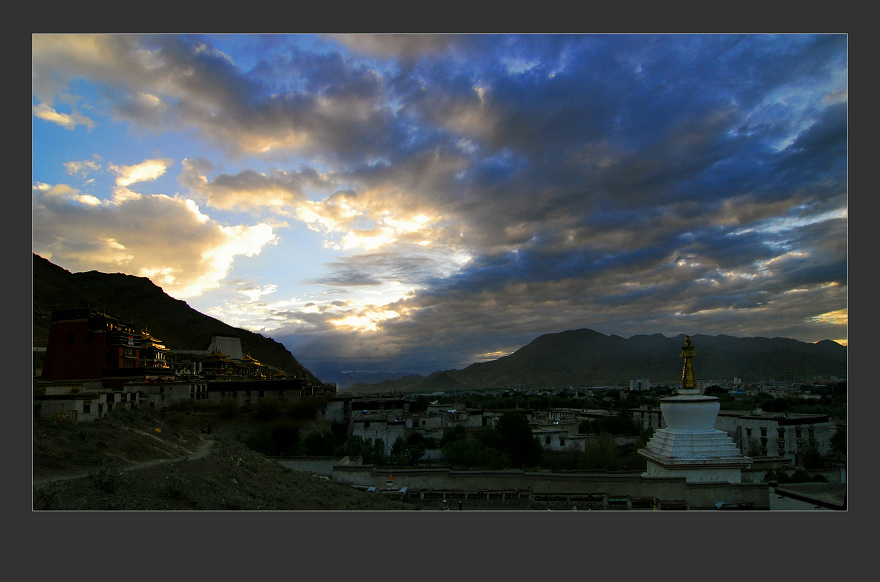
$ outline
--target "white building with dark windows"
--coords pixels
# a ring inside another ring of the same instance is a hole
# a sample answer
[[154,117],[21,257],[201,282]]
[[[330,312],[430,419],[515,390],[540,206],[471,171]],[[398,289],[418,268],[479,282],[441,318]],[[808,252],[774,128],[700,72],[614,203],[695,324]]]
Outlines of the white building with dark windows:
[[727,432],[744,454],[754,454],[789,458],[796,465],[800,464],[800,455],[806,448],[815,448],[819,454],[825,455],[830,452],[830,439],[834,432],[833,424],[826,414],[767,413],[763,412],[751,413],[725,411],[719,413],[715,426]]

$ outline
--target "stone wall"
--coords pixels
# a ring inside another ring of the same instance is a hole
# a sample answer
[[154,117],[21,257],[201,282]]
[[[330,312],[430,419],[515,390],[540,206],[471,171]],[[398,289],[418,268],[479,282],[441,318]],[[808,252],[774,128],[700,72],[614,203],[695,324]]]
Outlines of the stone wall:
[[528,472],[518,470],[496,471],[455,471],[444,468],[379,468],[373,465],[333,467],[333,480],[362,488],[373,487],[380,488],[386,484],[389,472],[393,472],[395,487],[406,487],[411,492],[471,492],[477,497],[495,492],[529,492],[534,496],[556,496],[561,499],[573,496],[601,496],[606,499],[613,498],[627,499],[631,508],[633,500],[653,500],[673,506],[679,505],[694,509],[715,509],[717,502],[750,504],[756,509],[769,509],[769,489],[766,483],[687,483],[682,477],[649,477],[635,473],[579,474]]

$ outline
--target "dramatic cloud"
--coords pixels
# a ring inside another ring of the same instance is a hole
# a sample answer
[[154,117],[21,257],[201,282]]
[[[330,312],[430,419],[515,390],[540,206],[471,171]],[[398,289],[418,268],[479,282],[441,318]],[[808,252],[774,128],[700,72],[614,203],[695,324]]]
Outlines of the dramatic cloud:
[[231,323],[272,334],[320,376],[345,368],[428,372],[508,353],[541,334],[583,327],[617,335],[699,333],[784,336],[810,341],[847,339],[847,37],[843,35],[33,35],[34,194],[34,250],[70,269],[110,269],[149,276],[173,295],[190,297],[195,307]]
[[218,224],[202,213],[192,201],[160,195],[143,196],[132,194],[105,201],[80,193],[69,186],[37,184],[33,196],[33,249],[35,253],[75,271],[95,269],[110,272],[121,272],[148,277],[172,296],[183,298],[198,296],[211,289],[216,288],[229,271],[234,257],[257,255],[265,245],[275,241],[274,229],[264,224],[227,227]]

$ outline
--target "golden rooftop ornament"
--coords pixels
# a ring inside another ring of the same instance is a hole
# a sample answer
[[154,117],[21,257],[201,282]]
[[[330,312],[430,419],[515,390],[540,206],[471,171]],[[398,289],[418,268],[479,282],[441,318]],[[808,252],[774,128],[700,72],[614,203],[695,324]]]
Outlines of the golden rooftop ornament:
[[682,381],[681,392],[691,392],[696,391],[696,385],[692,362],[692,358],[695,357],[695,350],[691,343],[689,335],[686,335],[685,342],[680,357],[684,358],[684,362],[682,376]]

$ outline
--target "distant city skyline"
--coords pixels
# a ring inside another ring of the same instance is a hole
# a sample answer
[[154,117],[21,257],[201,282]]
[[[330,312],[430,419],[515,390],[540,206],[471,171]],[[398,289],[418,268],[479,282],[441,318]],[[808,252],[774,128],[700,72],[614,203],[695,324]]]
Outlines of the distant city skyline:
[[279,340],[309,369],[428,373],[498,358],[544,334],[582,328],[628,337],[638,334],[788,337],[812,343],[826,338],[847,345],[847,164],[848,40],[846,34],[750,34],[315,35],[311,34],[135,35],[34,34],[32,39],[32,251],[73,272],[95,270],[148,277],[169,294],[207,315]]

